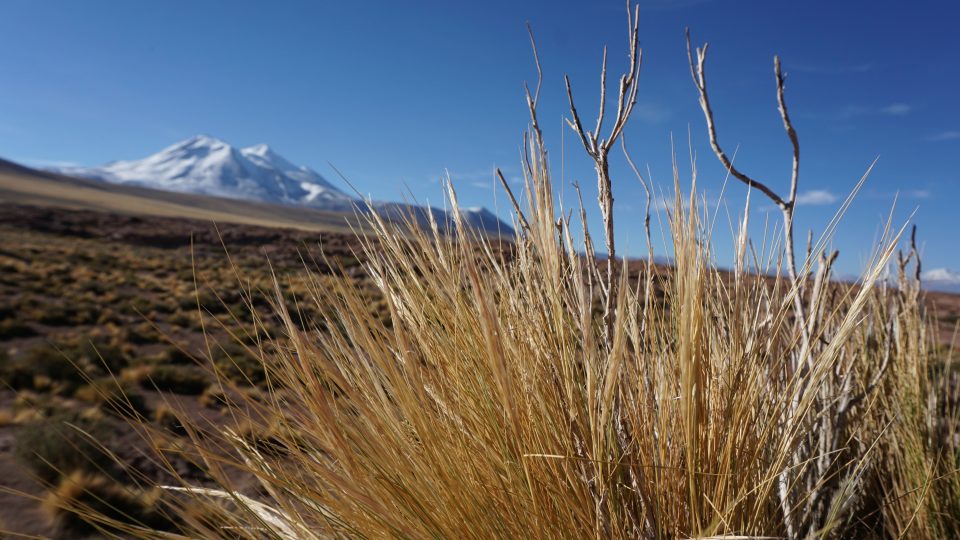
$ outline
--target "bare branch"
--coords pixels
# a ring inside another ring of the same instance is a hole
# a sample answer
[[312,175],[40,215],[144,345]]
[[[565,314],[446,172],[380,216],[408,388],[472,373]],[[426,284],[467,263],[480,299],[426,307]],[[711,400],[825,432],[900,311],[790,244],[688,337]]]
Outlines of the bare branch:
[[600,83],[600,102],[596,126],[591,138],[595,144],[600,133],[605,114],[606,102],[606,90],[607,68],[607,48],[605,45],[603,52],[603,56]]
[[567,120],[568,125],[578,134],[585,149],[592,158],[596,159],[597,154],[595,146],[591,138],[588,142],[587,136],[584,132],[578,113],[575,106],[569,77],[565,75],[564,77],[568,99],[571,111],[573,117],[573,121]]
[[918,287],[921,281],[922,267],[922,263],[919,251],[916,244],[916,235],[917,229],[916,225],[913,224],[911,234],[911,251],[916,255],[915,277]]
[[531,25],[528,21],[527,23],[527,27],[538,75],[538,80],[535,93],[532,102],[533,106],[536,107],[538,103],[543,77],[542,70]]
[[708,44],[696,49],[696,63],[693,55],[689,28],[686,31],[686,41],[688,58],[692,77],[699,94],[699,101],[704,114],[708,130],[710,144],[716,156],[727,170],[736,178],[752,188],[760,191],[783,210],[793,205],[793,201],[786,201],[766,185],[746,175],[736,168],[718,143],[713,113],[708,96],[705,71],[705,63]]
[[880,367],[862,392],[843,401],[838,408],[837,415],[844,422],[845,416],[856,405],[872,393],[880,383],[890,364],[892,353],[893,336],[896,312],[892,313],[887,325],[887,330],[888,334],[885,341],[884,356]]
[[634,163],[626,147],[625,136],[620,139],[623,153],[630,167],[637,177],[645,193],[645,204],[644,227],[648,251],[648,261],[651,266],[654,260],[654,256],[652,244],[652,238],[650,228],[651,217],[650,214],[650,206],[652,197],[651,190],[647,183],[647,181],[642,175]]
[[[642,51],[639,47],[639,35],[638,31],[639,5],[635,9],[635,13],[632,19],[633,23],[630,35],[630,68],[627,74],[622,75],[620,79],[618,106],[616,121],[610,135],[603,144],[609,150],[616,139],[622,132],[635,106],[639,85],[637,84],[642,63]],[[628,8],[628,21],[630,17],[629,6]]]
[[581,224],[583,229],[584,243],[586,254],[590,260],[589,268],[590,268],[589,276],[592,284],[592,277],[596,270],[596,266],[595,262],[596,256],[595,250],[592,241],[587,225],[585,208],[583,202],[582,195],[579,183],[575,182],[572,184],[576,191],[578,198]]
[[790,192],[788,202],[792,207],[795,202],[796,198],[799,174],[800,153],[799,140],[798,136],[791,122],[785,100],[785,76],[781,70],[781,65],[779,56],[774,56],[774,67],[777,86],[777,91],[778,109],[781,115],[785,129],[792,145],[793,153]]
[[598,181],[598,201],[603,219],[607,253],[607,272],[604,290],[604,319],[607,332],[606,339],[609,346],[612,342],[613,314],[617,283],[614,277],[614,264],[616,257],[613,220],[613,205],[614,201],[609,170],[608,154],[612,146],[621,135],[635,105],[638,88],[638,81],[642,55],[639,46],[638,32],[639,6],[631,13],[631,6],[628,0],[627,7],[629,32],[630,64],[625,73],[619,79],[618,103],[617,114],[609,134],[605,139],[599,136],[605,119],[606,100],[607,50],[605,46],[600,81],[600,109],[598,113],[595,131],[585,132],[574,101],[571,83],[568,76],[564,77],[572,119],[567,119],[567,123],[577,134],[586,152],[593,159]]
[[543,78],[543,74],[531,25],[527,22],[527,27],[536,66],[538,77],[535,93],[531,96],[528,85],[524,82],[524,89],[528,108],[531,118],[531,124],[537,138],[537,142],[542,152],[544,146],[542,133],[537,116],[537,109]]
[[785,127],[793,145],[793,169],[789,199],[785,200],[766,185],[748,176],[736,169],[718,143],[713,113],[708,97],[705,70],[706,55],[708,44],[696,50],[696,62],[694,57],[689,28],[685,32],[688,59],[692,78],[697,89],[700,103],[706,122],[711,146],[718,159],[731,174],[752,188],[758,189],[780,207],[783,213],[785,246],[788,274],[797,290],[794,299],[796,316],[800,324],[802,347],[800,357],[810,363],[810,340],[805,323],[806,315],[801,296],[803,285],[798,278],[795,259],[793,233],[795,202],[798,181],[799,163],[799,145],[797,135],[790,120],[784,100],[784,78],[780,69],[779,57],[775,57],[775,73],[777,84],[778,104]]
[[499,168],[496,169],[496,174],[506,192],[517,215],[524,232],[529,232],[529,226],[512,191]]

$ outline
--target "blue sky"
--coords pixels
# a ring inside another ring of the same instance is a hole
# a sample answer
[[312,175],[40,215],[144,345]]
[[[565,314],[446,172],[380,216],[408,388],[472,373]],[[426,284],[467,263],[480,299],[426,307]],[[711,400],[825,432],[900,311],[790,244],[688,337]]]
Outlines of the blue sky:
[[[579,180],[592,202],[596,187],[591,165],[562,120],[567,113],[562,75],[570,74],[581,114],[592,122],[597,106],[598,72],[604,43],[610,46],[610,71],[622,69],[626,61],[625,3],[556,1],[414,2],[167,2],[5,0],[0,9],[0,156],[35,165],[65,162],[86,165],[143,157],[183,138],[204,132],[240,146],[265,142],[296,163],[307,164],[333,180],[332,162],[360,189],[382,199],[399,199],[407,188],[420,200],[441,203],[440,176],[449,169],[465,205],[496,206],[506,216],[505,197],[491,189],[494,163],[516,177],[521,134],[527,122],[521,84],[536,78],[524,22],[533,24],[545,74],[540,115],[558,179],[562,153],[564,181]],[[743,171],[784,192],[789,179],[790,149],[775,108],[772,56],[780,53],[788,77],[787,98],[802,145],[801,191],[809,203],[798,209],[798,228],[820,231],[876,156],[878,164],[835,237],[843,274],[858,271],[898,191],[897,223],[915,210],[927,266],[960,270],[960,251],[955,248],[960,192],[960,109],[954,95],[960,84],[955,28],[960,12],[957,2],[706,0],[650,0],[641,3],[640,37],[645,56],[637,109],[625,133],[634,159],[649,166],[660,189],[671,190],[670,134],[677,143],[682,178],[689,178],[688,134],[697,155],[700,186],[716,197],[725,173],[706,145],[706,132],[686,63],[682,28],[690,26],[696,42],[710,41],[709,83],[721,141]],[[642,192],[617,151],[613,164],[618,243],[629,254],[645,253],[641,226]],[[720,215],[717,250],[720,263],[729,262],[726,217]],[[731,211],[740,207],[746,190],[732,182],[726,190]],[[754,222],[762,222],[763,204],[756,203]],[[599,214],[591,212],[591,226],[599,233]]]

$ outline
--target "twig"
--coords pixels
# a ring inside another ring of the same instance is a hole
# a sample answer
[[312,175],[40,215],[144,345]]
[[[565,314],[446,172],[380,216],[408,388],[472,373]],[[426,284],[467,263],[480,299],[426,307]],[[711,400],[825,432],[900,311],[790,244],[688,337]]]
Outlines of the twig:
[[613,209],[614,200],[609,170],[608,153],[622,132],[636,103],[639,73],[642,62],[642,51],[639,47],[639,6],[635,6],[632,14],[629,0],[627,5],[630,51],[630,63],[627,71],[620,76],[619,81],[617,113],[612,128],[606,138],[601,138],[600,133],[605,116],[607,68],[607,51],[605,46],[600,79],[600,107],[594,132],[585,131],[574,101],[572,86],[568,76],[564,77],[569,105],[572,119],[567,119],[567,123],[577,134],[585,150],[594,162],[598,184],[598,200],[604,225],[605,242],[607,250],[607,272],[604,289],[604,320],[608,347],[612,342],[614,299],[616,295],[616,281],[614,277],[614,262],[616,258],[616,250],[614,234]]
[[509,198],[523,230],[525,232],[529,232],[529,226],[517,201],[508,183],[505,179],[504,176],[499,168],[496,169],[496,174],[501,184],[504,188]]
[[777,86],[778,106],[784,126],[793,148],[793,162],[789,197],[784,199],[765,184],[748,176],[735,167],[720,146],[718,142],[714,117],[708,96],[705,69],[706,56],[708,44],[696,49],[696,61],[694,57],[689,28],[685,32],[687,51],[691,75],[698,92],[699,100],[706,122],[711,146],[718,159],[731,174],[751,188],[759,190],[780,208],[783,215],[785,248],[788,274],[796,290],[793,295],[795,313],[800,330],[802,347],[798,360],[801,364],[806,363],[808,367],[811,361],[810,337],[806,327],[806,313],[802,298],[802,284],[799,280],[795,258],[793,233],[795,204],[799,175],[799,140],[788,113],[784,95],[784,86],[785,78],[781,70],[779,57],[774,57],[774,69]]

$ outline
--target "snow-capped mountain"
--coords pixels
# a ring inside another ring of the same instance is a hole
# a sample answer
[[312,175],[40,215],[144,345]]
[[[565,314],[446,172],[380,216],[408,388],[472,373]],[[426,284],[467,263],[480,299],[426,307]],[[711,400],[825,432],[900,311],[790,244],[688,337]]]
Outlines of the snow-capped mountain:
[[925,289],[945,292],[960,293],[960,273],[951,270],[946,268],[936,268],[924,272],[921,276],[922,284]]
[[[336,211],[367,210],[366,203],[343,192],[310,168],[293,164],[264,144],[243,148],[236,148],[217,138],[200,135],[173,145],[141,160],[117,161],[98,167],[62,167],[49,169],[57,173],[118,184],[135,185],[163,191],[171,191]],[[460,211],[465,224],[488,233],[510,235],[514,230],[485,208],[469,208]],[[412,213],[417,221],[425,225],[428,221],[425,208],[399,203],[374,201],[372,206],[388,218],[398,219]],[[436,219],[442,228],[451,221],[443,210],[432,209]]]
[[279,204],[305,206],[331,210],[350,209],[355,200],[332,185],[318,173],[305,166],[296,166],[277,154],[267,144],[238,149],[218,139],[201,135],[175,144],[141,160],[111,162],[101,167],[87,168],[72,167],[56,169],[59,173],[121,184],[131,184],[160,190],[182,192]]

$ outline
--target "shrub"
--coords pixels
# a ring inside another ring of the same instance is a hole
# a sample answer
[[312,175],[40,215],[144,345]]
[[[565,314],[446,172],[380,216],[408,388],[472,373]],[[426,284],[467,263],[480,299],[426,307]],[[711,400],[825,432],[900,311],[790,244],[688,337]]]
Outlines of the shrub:
[[90,420],[71,413],[62,413],[22,427],[16,438],[14,452],[17,458],[28,467],[43,481],[52,483],[59,478],[78,470],[94,472],[111,470],[114,464],[110,454],[100,445],[115,435],[115,428],[111,422]]
[[108,377],[95,380],[77,389],[73,396],[78,399],[101,406],[111,413],[134,419],[149,416],[150,409],[143,394],[113,378]]
[[194,323],[194,319],[199,316],[195,313],[196,307],[194,304],[192,312],[189,308],[176,310],[167,320],[170,324],[183,328],[190,328]]
[[216,384],[212,384],[205,389],[203,393],[199,396],[198,401],[204,407],[212,409],[221,409],[228,405],[228,400],[224,391]]
[[129,358],[122,349],[105,336],[91,336],[80,339],[77,345],[70,350],[70,356],[77,359],[83,359],[91,365],[96,367],[100,371],[106,371],[110,373],[118,373],[129,364]]
[[190,366],[168,365],[154,365],[149,368],[145,378],[141,381],[141,385],[148,388],[153,387],[161,391],[167,391],[179,394],[198,395],[202,393],[209,383],[207,376],[198,368]]
[[196,359],[181,347],[176,345],[173,345],[166,348],[161,354],[157,360],[161,363],[184,365],[196,365]]
[[2,363],[0,363],[0,387],[9,388],[16,390],[27,389],[32,389],[34,383],[35,373],[34,369],[23,360],[4,358]]
[[54,304],[45,305],[35,313],[34,318],[36,321],[49,326],[67,326],[72,324],[72,315],[66,307]]
[[58,536],[62,538],[73,538],[96,534],[125,537],[136,533],[138,529],[148,529],[156,531],[174,531],[178,529],[159,501],[159,491],[145,491],[123,485],[104,475],[85,472],[75,472],[61,480],[58,486],[48,494],[43,503],[44,507],[55,522]]
[[162,341],[163,338],[159,331],[150,322],[144,322],[129,329],[126,334],[126,340],[130,343],[139,345],[156,343]]
[[13,317],[0,321],[0,341],[9,340],[20,338],[31,337],[37,335],[36,331],[32,326]]
[[265,368],[262,359],[253,356],[244,346],[234,342],[228,342],[217,346],[214,352],[214,364],[219,374],[233,382],[242,385],[256,385],[262,383],[266,378]]
[[64,391],[70,392],[85,382],[85,373],[82,367],[76,363],[78,359],[69,357],[70,347],[61,348],[51,343],[42,343],[32,346],[27,352],[0,365],[0,384],[16,389],[29,389],[34,388],[34,382],[38,377],[42,377],[51,382],[63,387]]

